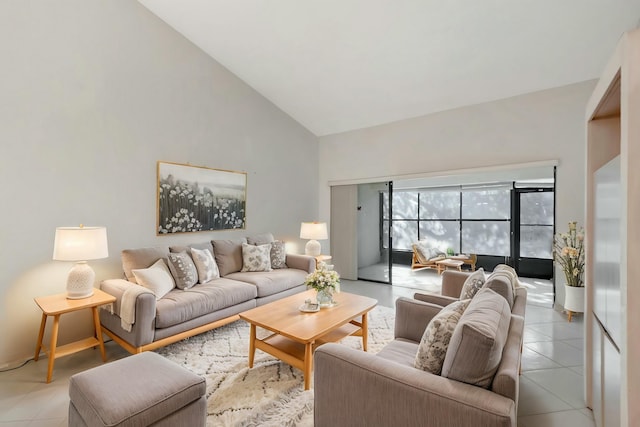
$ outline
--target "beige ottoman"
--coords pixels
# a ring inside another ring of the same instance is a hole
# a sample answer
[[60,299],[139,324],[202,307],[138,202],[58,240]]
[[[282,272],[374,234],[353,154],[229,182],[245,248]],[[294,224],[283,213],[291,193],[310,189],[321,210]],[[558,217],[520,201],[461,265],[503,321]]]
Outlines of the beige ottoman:
[[70,398],[69,415],[69,426],[189,426],[205,426],[206,420],[205,379],[189,371],[153,352],[145,352],[82,372],[71,377],[69,391]]

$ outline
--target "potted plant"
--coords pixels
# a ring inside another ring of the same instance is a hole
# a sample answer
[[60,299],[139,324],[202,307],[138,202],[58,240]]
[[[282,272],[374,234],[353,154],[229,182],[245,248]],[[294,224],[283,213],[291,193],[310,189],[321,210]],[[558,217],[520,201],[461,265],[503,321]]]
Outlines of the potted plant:
[[305,285],[312,288],[317,291],[317,301],[320,307],[331,307],[334,303],[333,298],[333,294],[339,286],[339,276],[337,272],[332,270],[327,269],[325,263],[321,262],[316,270],[308,275],[305,280]]
[[565,299],[564,306],[568,313],[568,319],[570,322],[573,312],[584,312],[584,268],[585,264],[584,241],[584,228],[577,228],[577,222],[573,221],[568,224],[568,232],[556,234],[554,240],[554,259],[562,268],[565,278]]

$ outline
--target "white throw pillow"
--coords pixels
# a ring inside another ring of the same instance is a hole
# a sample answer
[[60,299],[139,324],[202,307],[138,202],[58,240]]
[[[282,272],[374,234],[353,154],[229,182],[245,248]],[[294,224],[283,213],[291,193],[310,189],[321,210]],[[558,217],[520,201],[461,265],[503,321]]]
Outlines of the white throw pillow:
[[173,277],[163,259],[158,259],[153,265],[145,269],[133,269],[132,272],[136,279],[137,283],[149,289],[149,290],[155,294],[157,301],[168,293],[175,287],[175,283]]
[[486,280],[483,268],[479,268],[474,272],[467,277],[462,287],[459,299],[468,299],[473,298],[478,291],[482,288]]
[[199,283],[204,283],[220,278],[219,269],[215,261],[212,253],[207,249],[201,249],[191,248],[191,254],[198,273],[198,279]]
[[424,332],[415,359],[415,367],[435,374],[440,375],[449,343],[458,322],[471,300],[467,300],[457,301],[446,306],[437,314],[432,318]]
[[270,258],[271,244],[257,245],[258,246],[243,243],[242,248],[243,263],[242,272],[257,272],[272,271]]

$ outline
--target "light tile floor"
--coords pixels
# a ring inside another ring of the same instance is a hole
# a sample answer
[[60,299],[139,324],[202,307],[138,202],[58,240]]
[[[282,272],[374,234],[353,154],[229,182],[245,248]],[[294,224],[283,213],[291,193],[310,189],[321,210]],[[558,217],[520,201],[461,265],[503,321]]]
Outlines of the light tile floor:
[[[523,373],[521,377],[518,425],[522,427],[588,427],[595,426],[591,412],[584,404],[583,351],[583,324],[581,316],[576,316],[570,324],[563,314],[551,308],[551,286],[547,280],[523,279],[529,290],[525,327],[525,343],[523,357]],[[69,376],[101,364],[100,353],[94,349],[85,351],[56,360],[52,384],[45,384],[47,358],[42,359],[38,362],[29,361],[24,367],[0,373],[0,427],[59,427],[67,425]],[[416,291],[437,291],[441,280],[433,270],[413,272],[408,269],[403,273],[407,279],[406,286],[392,286],[362,281],[342,281],[342,290],[371,296],[379,301],[380,305],[393,307],[396,299],[401,296],[411,297]],[[106,346],[108,360],[113,361],[129,355],[115,343],[109,342]]]

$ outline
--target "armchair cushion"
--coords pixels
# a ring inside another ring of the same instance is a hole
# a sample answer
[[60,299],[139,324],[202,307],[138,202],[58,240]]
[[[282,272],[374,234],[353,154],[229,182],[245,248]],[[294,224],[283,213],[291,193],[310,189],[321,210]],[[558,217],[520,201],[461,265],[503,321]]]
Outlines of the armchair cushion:
[[412,245],[412,247],[417,256],[418,260],[421,264],[426,264],[435,259],[440,259],[445,254],[437,248],[429,247],[425,241],[418,241]]
[[466,299],[452,303],[444,307],[437,315],[432,318],[424,332],[415,357],[415,367],[432,373],[438,375],[440,374],[450,340],[457,325],[463,313],[469,304],[470,300]]
[[480,268],[468,276],[463,284],[462,288],[459,299],[468,299],[473,298],[478,291],[482,288],[486,281],[483,268]]
[[442,376],[459,381],[486,388],[490,386],[501,360],[503,350],[508,333],[511,319],[511,313],[510,308],[505,299],[490,289],[485,288],[480,290],[471,302],[462,316],[451,338],[442,369]]
[[513,308],[515,297],[514,290],[509,274],[505,272],[495,272],[495,271],[487,277],[486,281],[483,287],[490,289],[502,296],[508,303],[510,308]]

